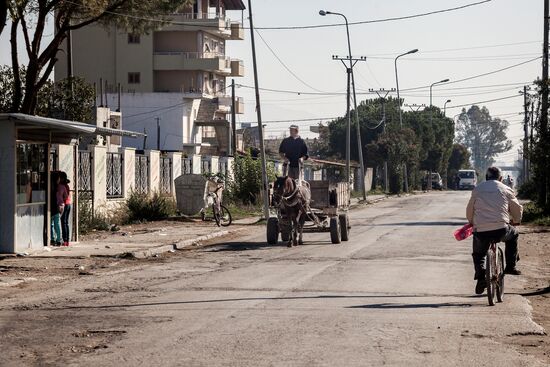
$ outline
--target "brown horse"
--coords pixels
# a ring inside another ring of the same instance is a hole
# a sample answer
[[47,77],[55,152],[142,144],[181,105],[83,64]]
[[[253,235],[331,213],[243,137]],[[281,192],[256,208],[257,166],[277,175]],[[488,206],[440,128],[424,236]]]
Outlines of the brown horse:
[[308,214],[309,203],[311,198],[310,190],[307,184],[298,185],[295,180],[287,176],[283,177],[278,177],[274,185],[274,204],[279,207],[280,215],[280,219],[279,223],[281,232],[290,233],[288,247],[290,247],[303,244],[303,229],[306,217]]

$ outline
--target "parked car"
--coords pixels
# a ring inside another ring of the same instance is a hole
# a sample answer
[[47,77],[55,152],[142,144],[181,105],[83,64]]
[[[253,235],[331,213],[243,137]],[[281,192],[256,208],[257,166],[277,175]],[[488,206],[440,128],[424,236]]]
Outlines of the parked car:
[[457,175],[459,179],[458,186],[458,190],[468,189],[472,190],[476,187],[477,183],[477,176],[475,170],[459,170]]
[[[431,186],[433,190],[443,190],[443,182],[441,177],[439,173],[435,172],[431,172]],[[426,174],[422,181],[422,190],[426,190],[428,186],[428,174]]]

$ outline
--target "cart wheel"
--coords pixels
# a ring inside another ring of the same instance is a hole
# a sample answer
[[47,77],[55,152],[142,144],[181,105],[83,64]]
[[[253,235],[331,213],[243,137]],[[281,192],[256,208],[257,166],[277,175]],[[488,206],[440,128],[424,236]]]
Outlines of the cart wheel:
[[334,217],[330,218],[330,233],[331,241],[333,244],[337,244],[341,243],[341,231],[340,222],[338,217]]
[[279,228],[278,219],[274,217],[272,217],[268,219],[267,224],[267,242],[269,245],[273,245],[277,244],[279,235]]
[[348,241],[349,239],[350,228],[348,215],[346,214],[340,214],[338,217],[340,226],[341,236],[341,240],[344,241]]

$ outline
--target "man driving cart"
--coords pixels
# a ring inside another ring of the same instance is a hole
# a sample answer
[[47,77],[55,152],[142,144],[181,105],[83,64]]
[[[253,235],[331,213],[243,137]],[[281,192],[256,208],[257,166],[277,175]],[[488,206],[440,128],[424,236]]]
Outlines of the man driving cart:
[[284,162],[284,166],[286,169],[287,175],[292,178],[300,181],[302,177],[302,159],[306,160],[309,158],[307,146],[305,142],[299,135],[299,127],[296,125],[291,125],[289,129],[290,131],[290,136],[284,139],[280,144],[279,153]]

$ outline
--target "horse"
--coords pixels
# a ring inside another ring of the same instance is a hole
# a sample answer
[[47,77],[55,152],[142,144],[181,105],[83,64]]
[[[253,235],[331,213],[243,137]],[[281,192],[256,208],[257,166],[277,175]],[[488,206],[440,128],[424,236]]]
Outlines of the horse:
[[311,193],[307,183],[300,185],[293,179],[287,175],[283,177],[278,177],[274,184],[273,204],[279,208],[281,214],[280,227],[289,229],[290,235],[287,246],[290,247],[303,244],[303,229],[306,218],[311,198]]

